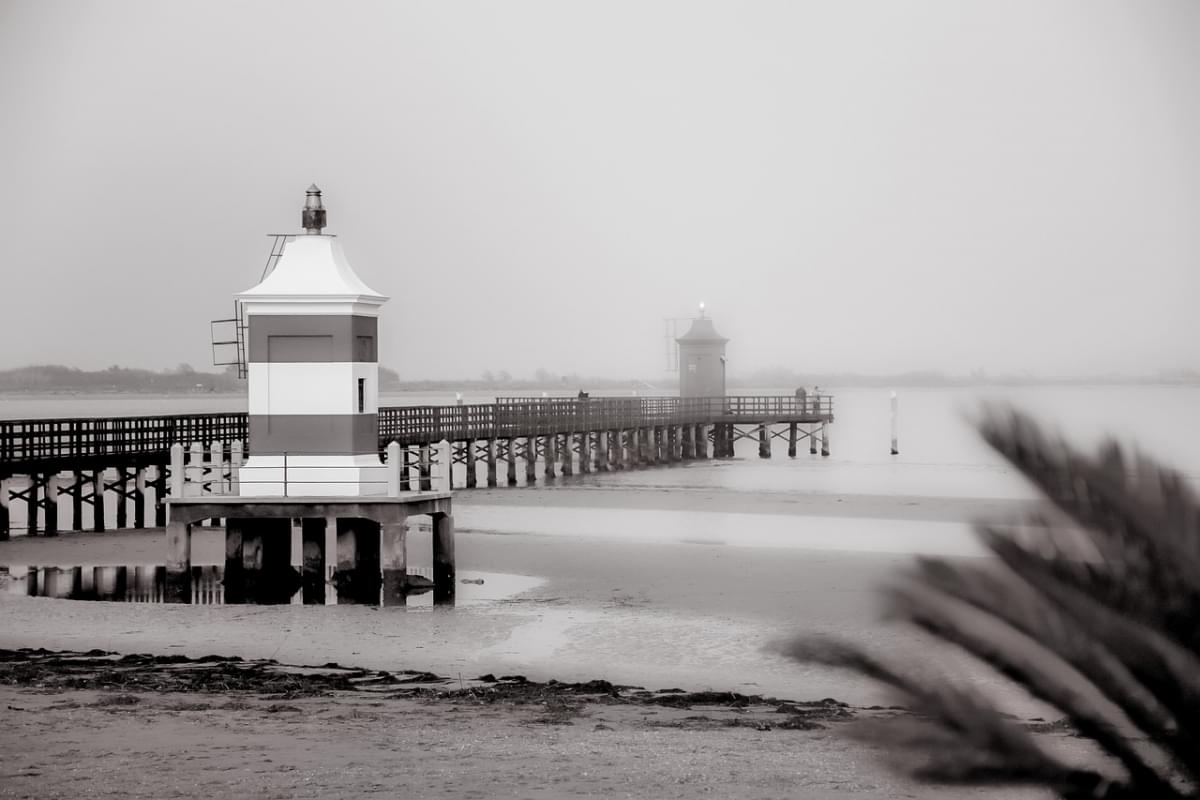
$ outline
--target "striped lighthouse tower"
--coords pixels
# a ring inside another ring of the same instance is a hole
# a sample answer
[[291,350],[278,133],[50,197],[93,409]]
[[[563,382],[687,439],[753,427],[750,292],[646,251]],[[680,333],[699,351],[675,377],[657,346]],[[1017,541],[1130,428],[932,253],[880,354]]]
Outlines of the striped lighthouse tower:
[[386,494],[386,472],[378,453],[378,314],[387,299],[367,286],[350,267],[336,238],[322,232],[326,219],[320,191],[314,184],[308,190],[302,218],[305,234],[288,237],[275,268],[258,285],[237,295],[247,323],[249,430],[249,457],[238,473],[241,496],[341,496]]

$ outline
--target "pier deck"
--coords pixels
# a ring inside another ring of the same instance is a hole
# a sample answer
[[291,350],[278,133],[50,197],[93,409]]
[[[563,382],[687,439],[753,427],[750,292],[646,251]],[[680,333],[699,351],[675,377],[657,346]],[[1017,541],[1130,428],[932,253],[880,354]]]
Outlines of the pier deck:
[[[758,438],[760,457],[770,457],[772,439],[787,437],[789,456],[795,456],[798,441],[808,438],[811,453],[829,454],[828,425],[834,421],[832,396],[800,398],[794,396],[531,398],[506,397],[489,404],[383,407],[378,412],[380,454],[393,442],[399,443],[412,490],[430,490],[435,445],[444,441],[451,443],[451,468],[459,464],[460,487],[517,485],[517,461],[524,461],[526,486],[536,481],[539,467],[544,478],[677,462],[710,457],[730,457],[737,439]],[[240,458],[247,455],[248,416],[242,413],[134,417],[0,420],[0,540],[9,536],[11,502],[25,504],[27,533],[54,535],[59,529],[60,497],[70,498],[64,509],[71,530],[105,530],[112,515],[118,528],[165,524],[172,444],[191,448],[193,470],[201,457],[212,482],[231,482]]]

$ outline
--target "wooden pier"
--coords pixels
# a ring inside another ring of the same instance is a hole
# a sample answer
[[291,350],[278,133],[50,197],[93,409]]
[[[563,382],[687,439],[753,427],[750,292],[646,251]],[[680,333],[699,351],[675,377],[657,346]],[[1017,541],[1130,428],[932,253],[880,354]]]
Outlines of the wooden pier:
[[[490,404],[385,407],[378,410],[380,455],[393,442],[399,443],[406,489],[429,491],[437,444],[448,441],[453,466],[461,475],[454,488],[530,485],[564,476],[674,464],[696,459],[732,457],[737,440],[749,438],[758,442],[759,457],[770,458],[775,440],[785,440],[790,458],[807,439],[810,454],[830,453],[828,428],[833,421],[833,397],[824,395],[803,400],[790,396],[558,398],[501,398]],[[246,454],[248,419],[245,413],[103,418],[0,420],[0,541],[10,535],[10,505],[15,502],[26,506],[27,534],[54,536],[60,531],[105,530],[111,520],[118,529],[166,525],[166,502],[171,474],[170,447],[177,443],[207,458],[213,481],[232,482],[240,454]]]

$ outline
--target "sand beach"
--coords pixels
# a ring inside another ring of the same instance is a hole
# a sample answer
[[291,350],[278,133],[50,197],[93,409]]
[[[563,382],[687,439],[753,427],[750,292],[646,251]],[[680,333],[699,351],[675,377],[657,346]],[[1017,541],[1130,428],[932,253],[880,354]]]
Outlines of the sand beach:
[[[926,642],[881,622],[877,587],[923,549],[961,540],[956,555],[972,558],[966,520],[1015,514],[1024,500],[765,493],[753,501],[705,491],[623,490],[592,486],[466,492],[456,496],[460,597],[457,607],[179,606],[68,601],[0,594],[0,648],[7,648],[3,692],[7,722],[0,730],[7,765],[0,797],[74,796],[84,784],[110,795],[320,797],[373,793],[459,797],[959,797],[963,792],[917,787],[888,773],[864,746],[845,741],[837,729],[860,715],[882,713],[890,698],[859,678],[786,661],[770,652],[771,642],[799,633],[834,634],[928,662]],[[425,675],[431,684],[382,684],[383,692],[337,686],[283,691],[271,684],[164,686],[155,673],[213,655],[279,668],[336,664],[368,674]],[[0,544],[0,564],[152,564],[160,558],[161,532],[150,530],[19,538]],[[19,651],[22,647],[87,654],[101,661],[151,653],[120,668],[127,677],[78,679],[69,659]],[[973,667],[972,680],[994,689],[1028,725],[1047,725],[1046,710],[1008,694],[998,679]],[[223,548],[216,529],[196,533],[195,562],[217,563]],[[865,546],[883,519],[892,535],[910,525],[927,538],[898,536],[890,552]],[[417,527],[410,534],[410,564],[429,563],[429,533]],[[699,701],[665,705],[637,698],[663,692],[699,693]],[[485,678],[516,676],[534,688],[514,695]],[[1051,725],[1045,735],[1055,747],[1079,748],[1079,742]],[[639,687],[612,692],[579,690],[570,685]],[[702,514],[707,523],[688,533],[688,514]],[[792,532],[789,546],[779,546],[776,530]],[[987,797],[1037,797],[1037,793],[991,793]],[[88,736],[99,727],[114,735]],[[830,548],[831,535],[847,549]]]

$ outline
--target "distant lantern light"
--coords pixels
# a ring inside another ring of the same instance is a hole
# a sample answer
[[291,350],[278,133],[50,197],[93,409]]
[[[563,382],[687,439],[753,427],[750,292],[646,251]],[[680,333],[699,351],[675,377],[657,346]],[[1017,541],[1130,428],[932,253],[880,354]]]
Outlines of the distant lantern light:
[[302,226],[308,234],[321,234],[323,229],[326,225],[326,211],[323,206],[320,189],[313,183],[306,191],[305,204],[302,213]]
[[702,300],[699,304],[699,314],[703,317],[705,313],[705,304]]

